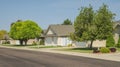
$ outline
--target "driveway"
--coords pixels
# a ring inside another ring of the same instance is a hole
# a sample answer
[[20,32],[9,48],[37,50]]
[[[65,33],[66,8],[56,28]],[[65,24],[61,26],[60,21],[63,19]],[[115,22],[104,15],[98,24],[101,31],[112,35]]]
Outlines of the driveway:
[[120,66],[120,62],[110,61],[105,60],[101,60],[89,58],[78,56],[67,55],[63,54],[53,53],[44,52],[36,51],[24,50],[16,49],[6,48],[0,47],[0,67],[118,67]]

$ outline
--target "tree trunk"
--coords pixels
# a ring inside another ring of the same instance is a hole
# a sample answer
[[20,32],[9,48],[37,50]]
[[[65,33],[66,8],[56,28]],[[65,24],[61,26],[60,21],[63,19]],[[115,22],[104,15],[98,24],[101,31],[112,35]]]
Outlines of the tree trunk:
[[92,49],[93,41],[95,40],[91,40],[90,48]]
[[23,46],[23,40],[21,39],[19,41],[21,46],[22,44]]
[[24,41],[26,46],[27,45],[27,41],[29,40],[25,39]]

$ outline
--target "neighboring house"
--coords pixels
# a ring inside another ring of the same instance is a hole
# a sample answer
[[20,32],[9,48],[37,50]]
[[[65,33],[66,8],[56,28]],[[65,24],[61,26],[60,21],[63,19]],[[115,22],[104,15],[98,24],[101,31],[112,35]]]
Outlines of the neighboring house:
[[[19,43],[20,45],[19,40],[15,40],[11,38],[10,38],[8,34],[7,33],[1,41],[0,39],[0,44],[4,44],[5,42],[9,42],[11,44],[19,45]],[[33,42],[37,42],[37,39],[29,39],[27,43],[28,44],[33,44]]]
[[115,44],[119,43],[118,42],[118,40],[120,36],[120,21],[118,21],[114,23],[114,36]]
[[72,25],[50,25],[47,30],[44,36],[45,38],[45,45],[48,46],[68,46],[70,44],[74,45],[72,46],[82,47],[86,47],[89,45],[85,42],[76,42],[71,40],[70,38],[70,34],[74,32],[75,30],[74,31],[74,26]]

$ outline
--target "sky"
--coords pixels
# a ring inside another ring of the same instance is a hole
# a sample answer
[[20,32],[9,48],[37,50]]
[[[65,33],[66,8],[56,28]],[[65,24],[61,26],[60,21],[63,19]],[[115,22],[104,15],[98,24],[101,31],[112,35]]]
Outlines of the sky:
[[9,31],[10,29],[10,25],[12,22],[16,22],[18,20],[30,20],[34,21],[43,29],[47,29],[50,24],[59,24],[63,23],[64,20],[68,18],[69,19],[70,19],[73,23],[75,19],[78,15],[80,11],[79,9],[82,7],[88,7],[90,3],[92,5],[94,10],[98,10],[100,6],[104,3],[104,4],[108,5],[110,11],[111,11],[116,14],[115,18],[115,22],[116,21],[120,20],[120,0],[0,0],[0,30],[5,30]]

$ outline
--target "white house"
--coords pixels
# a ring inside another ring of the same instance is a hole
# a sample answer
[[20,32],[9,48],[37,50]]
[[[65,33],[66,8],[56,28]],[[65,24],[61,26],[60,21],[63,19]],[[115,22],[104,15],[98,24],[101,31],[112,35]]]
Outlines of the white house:
[[69,37],[70,33],[71,33],[75,30],[74,29],[72,25],[50,25],[47,30],[45,34],[45,45],[49,46],[53,45],[51,46],[57,46],[58,45],[63,46],[67,46],[67,45],[72,43],[72,42]]

